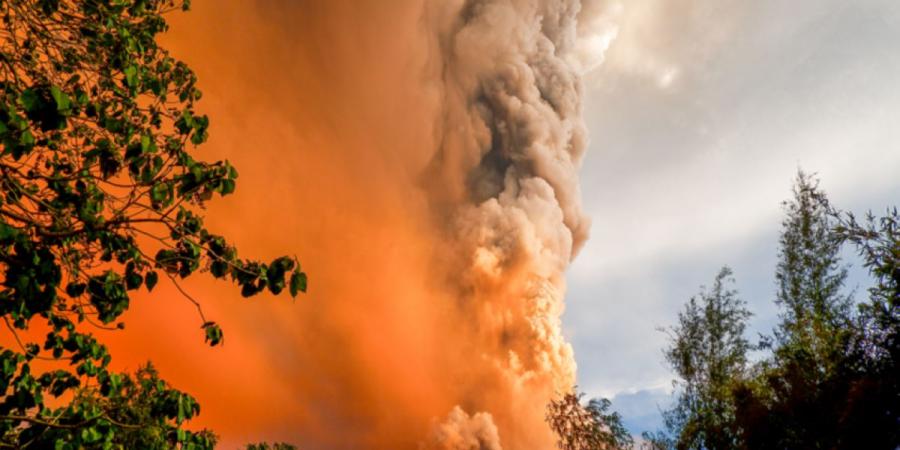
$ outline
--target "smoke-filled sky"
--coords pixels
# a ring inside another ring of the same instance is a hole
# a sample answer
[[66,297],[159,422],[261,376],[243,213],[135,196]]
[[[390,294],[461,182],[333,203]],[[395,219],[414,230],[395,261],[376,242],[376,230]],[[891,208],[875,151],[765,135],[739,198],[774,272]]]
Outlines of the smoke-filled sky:
[[189,305],[171,291],[135,303],[130,315],[142,318],[116,339],[113,351],[127,355],[120,364],[149,357],[175,385],[197,395],[203,407],[201,422],[221,433],[225,447],[256,440],[286,440],[306,449],[346,449],[505,450],[553,448],[554,437],[544,419],[547,404],[575,383],[575,360],[561,329],[566,267],[586,238],[590,224],[580,205],[578,171],[588,142],[582,114],[583,74],[598,55],[584,54],[578,42],[579,1],[479,0],[370,2],[295,1],[195,2],[195,12],[177,18],[165,42],[198,72],[212,126],[210,141],[197,154],[229,158],[240,171],[238,194],[209,209],[209,225],[234,239],[243,256],[270,258],[286,251],[297,255],[310,277],[310,293],[296,303],[278,299],[242,300],[230,286],[198,280],[186,286],[227,333],[223,350],[203,349]]
[[354,0],[195,0],[192,13],[176,16],[164,43],[196,70],[212,124],[210,142],[197,151],[202,158],[229,158],[240,170],[238,191],[208,210],[210,228],[232,237],[246,258],[296,254],[310,276],[310,293],[294,302],[280,298],[241,299],[231,285],[196,279],[186,286],[227,333],[224,348],[205,348],[192,307],[171,289],[135,302],[111,350],[123,368],[150,358],[176,386],[196,395],[203,407],[199,425],[214,427],[228,449],[251,440],[288,440],[306,449],[390,448],[539,450],[553,447],[543,418],[545,402],[575,381],[591,395],[611,396],[635,433],[652,424],[672,378],[660,361],[664,337],[655,327],[670,324],[678,307],[725,262],[735,267],[739,288],[757,312],[755,328],[766,331],[775,316],[770,304],[779,208],[798,166],[818,173],[837,206],[881,209],[899,196],[896,116],[900,115],[900,54],[892,50],[900,35],[900,6],[891,1],[602,0],[580,6],[578,0]]

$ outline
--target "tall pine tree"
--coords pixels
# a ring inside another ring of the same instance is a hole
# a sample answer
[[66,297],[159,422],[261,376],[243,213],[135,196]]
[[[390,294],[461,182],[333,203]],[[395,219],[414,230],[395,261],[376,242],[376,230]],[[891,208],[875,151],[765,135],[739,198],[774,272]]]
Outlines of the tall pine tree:
[[834,236],[834,212],[824,192],[819,189],[818,180],[799,170],[793,190],[793,199],[783,203],[786,214],[780,238],[779,262],[776,270],[777,292],[776,302],[781,308],[781,320],[775,332],[778,357],[808,361],[811,380],[821,380],[833,372],[846,343],[851,304],[851,298],[841,292],[848,273],[840,259],[841,242]]
[[664,413],[666,427],[672,436],[672,442],[664,443],[665,436],[644,436],[660,447],[674,446],[679,449],[719,449],[736,448],[738,441],[738,429],[733,426],[735,409],[731,388],[733,380],[742,379],[746,370],[747,356],[750,345],[744,336],[747,320],[751,315],[745,304],[728,285],[733,282],[732,273],[728,267],[723,267],[711,287],[690,300],[679,314],[679,323],[670,330],[671,344],[665,351],[665,359],[680,378],[676,384],[678,395],[672,409]]
[[783,221],[776,277],[777,288],[776,303],[781,308],[780,321],[775,331],[774,347],[771,356],[756,367],[756,374],[752,379],[735,384],[734,392],[737,403],[736,425],[742,432],[743,445],[750,448],[833,448],[839,440],[839,427],[850,385],[847,354],[851,346],[855,330],[851,308],[852,298],[842,292],[848,274],[840,259],[841,243],[835,232],[836,213],[814,177],[799,171],[793,189],[793,198],[783,204],[786,216]]

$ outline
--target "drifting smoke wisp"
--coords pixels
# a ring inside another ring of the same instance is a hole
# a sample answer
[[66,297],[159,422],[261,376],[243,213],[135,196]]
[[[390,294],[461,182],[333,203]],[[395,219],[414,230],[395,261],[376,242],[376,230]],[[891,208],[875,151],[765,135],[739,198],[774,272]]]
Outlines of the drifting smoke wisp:
[[293,442],[305,450],[365,449],[388,450],[545,450],[554,448],[554,437],[544,419],[546,405],[555,395],[572,387],[576,370],[571,348],[561,334],[565,269],[587,235],[588,223],[580,209],[577,170],[587,142],[581,118],[580,73],[595,62],[583,60],[575,22],[582,10],[577,0],[353,0],[263,0],[227,2],[200,0],[190,14],[176,18],[169,40],[175,54],[197,70],[204,96],[202,106],[212,119],[210,142],[199,149],[201,157],[229,158],[241,172],[238,191],[209,210],[209,226],[231,237],[245,256],[264,258],[294,252],[310,275],[310,293],[293,303],[280,299],[242,300],[231,286],[202,279],[186,286],[227,333],[225,346],[211,351],[198,337],[194,309],[171,288],[160,286],[152,298],[135,300],[127,329],[112,342],[117,364],[129,369],[148,358],[178,387],[196,395],[204,409],[197,426],[208,426],[222,434],[225,449],[260,440]]

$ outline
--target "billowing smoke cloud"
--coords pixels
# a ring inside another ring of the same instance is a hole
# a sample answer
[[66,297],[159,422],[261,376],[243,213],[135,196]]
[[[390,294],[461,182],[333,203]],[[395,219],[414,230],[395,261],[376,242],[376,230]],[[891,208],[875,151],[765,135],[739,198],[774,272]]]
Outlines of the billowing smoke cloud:
[[576,25],[581,5],[575,0],[272,0],[234,1],[194,0],[194,12],[176,18],[167,44],[197,71],[204,94],[202,108],[212,119],[210,142],[198,150],[200,157],[228,157],[241,172],[236,194],[212,206],[208,225],[234,239],[244,257],[296,254],[310,276],[310,292],[293,303],[282,298],[243,300],[230,285],[199,279],[185,285],[226,332],[225,346],[214,350],[204,346],[194,311],[171,287],[159,286],[151,298],[135,300],[125,331],[113,343],[114,362],[127,369],[149,358],[174,385],[196,395],[203,407],[198,426],[210,426],[222,435],[224,449],[260,440],[293,442],[305,450],[345,449],[542,450],[553,448],[555,440],[543,418],[548,400],[574,383],[575,366],[571,348],[559,331],[565,291],[563,272],[587,235],[588,224],[579,207],[577,173],[586,138],[580,115],[580,74],[584,69]]
[[435,424],[430,436],[421,448],[431,450],[502,450],[499,440],[498,431],[489,414],[485,413],[478,413],[471,417],[458,407],[454,407],[444,422]]
[[[543,422],[545,407],[554,394],[572,387],[576,369],[570,345],[562,338],[560,326],[564,289],[563,272],[586,235],[589,223],[581,211],[577,172],[587,142],[581,116],[581,86],[575,52],[576,24],[580,1],[469,0],[435,10],[442,94],[437,153],[428,168],[426,179],[430,198],[448,239],[440,257],[454,262],[445,282],[457,293],[457,321],[471,354],[466,359],[468,373],[473,365],[481,367],[467,382],[473,384],[461,393],[463,402],[476,410],[482,409],[496,415],[507,449],[551,448],[554,442]],[[462,441],[458,449],[474,448]],[[457,422],[458,410],[449,419]],[[480,420],[471,425],[484,426]]]

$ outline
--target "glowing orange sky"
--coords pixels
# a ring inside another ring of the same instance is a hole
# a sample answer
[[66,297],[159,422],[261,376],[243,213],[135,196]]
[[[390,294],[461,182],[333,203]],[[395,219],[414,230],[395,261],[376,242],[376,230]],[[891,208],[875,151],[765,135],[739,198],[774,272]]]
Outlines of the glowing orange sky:
[[[241,172],[236,196],[214,202],[208,217],[211,228],[231,237],[245,257],[271,258],[285,253],[297,255],[310,277],[310,291],[293,304],[288,297],[242,299],[234,285],[195,279],[185,285],[203,304],[208,317],[221,323],[226,334],[225,347],[210,349],[203,344],[197,317],[190,304],[168,289],[137,300],[126,317],[127,332],[117,337],[111,349],[117,363],[130,367],[149,358],[169,381],[198,397],[203,409],[198,425],[211,426],[228,444],[301,435],[331,448],[355,448],[369,439],[411,446],[424,435],[427,424],[415,419],[447,413],[452,405],[433,397],[438,374],[426,372],[436,365],[424,362],[437,347],[422,299],[430,294],[422,276],[431,245],[422,225],[423,201],[412,184],[429,156],[432,117],[420,67],[425,64],[424,45],[414,40],[421,12],[415,2],[273,2],[200,2],[187,14],[174,14],[172,29],[163,42],[197,71],[204,96],[201,106],[212,118],[211,140],[196,152],[201,158],[228,158]],[[395,430],[400,423],[411,431],[408,436],[384,436],[380,430]],[[332,436],[341,421],[353,421],[345,434]],[[319,429],[323,436],[309,437]]]
[[[223,347],[207,348],[194,305],[164,279],[151,295],[137,294],[124,318],[124,332],[95,331],[111,349],[114,369],[131,371],[151,360],[174,386],[196,395],[203,409],[192,427],[208,427],[221,435],[225,449],[260,441],[290,441],[309,449],[410,449],[453,450],[472,447],[514,450],[552,447],[554,438],[543,418],[548,400],[574,382],[574,359],[559,327],[565,284],[562,275],[574,249],[585,240],[588,220],[581,214],[576,174],[585,146],[580,104],[580,78],[565,56],[578,5],[542,4],[540,10],[521,2],[485,2],[473,13],[463,1],[424,5],[421,1],[197,1],[191,14],[176,14],[162,43],[197,72],[204,95],[200,109],[211,117],[211,140],[194,152],[200,160],[229,159],[240,171],[237,194],[211,203],[206,224],[238,246],[242,257],[269,260],[284,254],[296,255],[310,277],[309,293],[292,302],[288,296],[242,299],[236,286],[198,275],[181,286],[202,303],[206,318],[220,323],[226,335]],[[480,82],[497,83],[491,92],[481,91]]]

